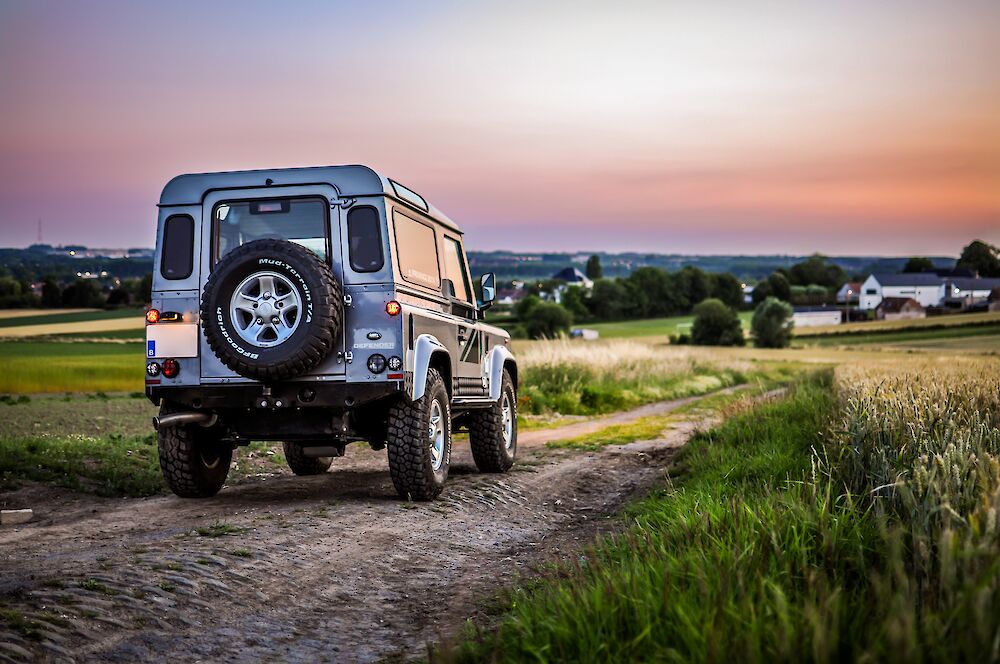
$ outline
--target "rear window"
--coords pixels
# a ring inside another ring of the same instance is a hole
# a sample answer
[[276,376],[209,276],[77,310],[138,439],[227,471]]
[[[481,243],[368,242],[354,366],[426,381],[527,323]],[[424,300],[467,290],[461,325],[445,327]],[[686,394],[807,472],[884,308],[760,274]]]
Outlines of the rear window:
[[408,281],[437,290],[442,287],[437,255],[437,245],[434,231],[431,227],[395,211],[393,217],[394,223],[396,248],[401,276]]
[[384,262],[379,214],[375,208],[371,207],[352,208],[348,214],[347,224],[348,228],[349,258],[352,269],[357,272],[374,272],[382,269]]
[[168,218],[164,224],[161,260],[161,275],[168,280],[178,280],[187,278],[191,275],[193,268],[194,230],[194,219],[188,215],[176,215]]
[[327,219],[328,209],[325,199],[310,196],[310,198],[280,199],[223,202],[216,206],[213,214],[216,242],[216,260],[241,245],[258,239],[286,239],[310,249],[323,259],[327,259]]

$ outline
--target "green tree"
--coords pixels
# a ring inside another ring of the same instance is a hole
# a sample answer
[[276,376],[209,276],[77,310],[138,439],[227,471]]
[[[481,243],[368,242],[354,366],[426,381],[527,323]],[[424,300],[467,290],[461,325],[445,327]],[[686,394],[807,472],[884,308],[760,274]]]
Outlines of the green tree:
[[22,288],[22,284],[15,278],[8,276],[2,276],[0,279],[0,308],[8,308],[23,306],[24,294]]
[[754,312],[751,323],[751,333],[754,339],[754,346],[765,348],[783,348],[789,346],[792,335],[793,323],[792,319],[793,309],[788,303],[774,297],[768,297],[757,306]]
[[586,264],[586,276],[590,279],[595,281],[603,277],[603,271],[600,260],[599,255],[591,255]]
[[65,288],[62,294],[62,304],[66,307],[99,307],[103,304],[97,284],[92,280],[86,280],[80,279]]
[[579,286],[567,286],[562,294],[561,301],[562,306],[570,312],[575,320],[585,318],[590,315],[585,303],[585,292],[583,288]]
[[536,295],[532,294],[524,297],[513,305],[513,311],[515,315],[519,320],[524,321],[527,319],[533,309],[541,303],[541,299]]
[[711,280],[705,272],[695,266],[686,266],[674,275],[677,289],[687,303],[684,309],[697,304],[710,296],[712,287]]
[[698,345],[723,346],[741,346],[745,344],[741,323],[736,310],[726,305],[718,299],[711,298],[705,300],[694,307],[695,318],[691,332],[691,342]]
[[595,282],[589,298],[588,305],[591,315],[600,320],[617,320],[624,317],[628,307],[629,294],[626,288],[618,279],[600,279]]
[[716,273],[711,276],[711,297],[721,300],[728,306],[738,308],[742,307],[744,302],[743,295],[742,284],[734,275],[727,273]]
[[525,329],[529,337],[533,339],[544,338],[555,338],[561,334],[568,333],[572,322],[572,314],[560,305],[552,302],[541,302],[530,311],[525,322]]
[[58,283],[50,277],[46,277],[43,282],[42,288],[41,303],[43,307],[52,308],[61,306],[61,298],[62,292]]
[[758,304],[771,295],[787,302],[791,300],[791,286],[787,278],[781,273],[775,272],[766,279],[755,286],[753,294],[753,301],[755,305]]
[[902,272],[905,273],[918,273],[932,271],[934,268],[933,262],[927,257],[911,257],[904,266]]
[[788,271],[788,279],[791,284],[806,286],[816,284],[835,289],[840,287],[847,279],[847,275],[839,265],[828,261],[824,255],[815,254],[804,261],[792,266]]
[[629,315],[639,318],[649,318],[674,314],[673,307],[676,295],[670,275],[663,270],[652,267],[643,267],[636,270],[626,278],[624,284],[628,292]]
[[139,303],[149,304],[151,301],[152,279],[152,274],[148,273],[140,279],[136,279],[130,284],[132,288],[135,301]]
[[957,263],[957,267],[965,268],[976,271],[980,277],[1000,277],[1000,248],[978,240],[974,240],[964,248]]

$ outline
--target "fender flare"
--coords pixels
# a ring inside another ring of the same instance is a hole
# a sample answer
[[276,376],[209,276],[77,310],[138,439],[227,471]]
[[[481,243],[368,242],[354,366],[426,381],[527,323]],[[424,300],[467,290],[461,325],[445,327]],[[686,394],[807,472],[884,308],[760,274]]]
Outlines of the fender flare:
[[431,334],[421,334],[416,338],[412,352],[412,365],[411,369],[413,377],[408,396],[413,401],[417,401],[423,396],[426,387],[427,373],[432,357],[437,354],[442,353],[450,360],[446,347]]
[[501,395],[503,371],[505,364],[509,361],[516,365],[516,361],[509,349],[504,346],[495,346],[487,357],[485,370],[489,378],[489,399],[492,401],[498,401]]

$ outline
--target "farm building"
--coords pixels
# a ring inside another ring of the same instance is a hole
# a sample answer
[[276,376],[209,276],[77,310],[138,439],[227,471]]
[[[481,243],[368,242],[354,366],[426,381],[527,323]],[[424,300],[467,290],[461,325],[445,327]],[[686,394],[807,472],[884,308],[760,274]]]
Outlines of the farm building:
[[876,318],[879,320],[897,320],[926,318],[926,310],[918,301],[913,298],[899,297],[885,297],[880,303],[876,309]]
[[950,278],[945,280],[943,294],[944,304],[948,306],[967,308],[983,305],[988,302],[992,291],[996,288],[1000,288],[1000,279],[972,278]]
[[861,310],[875,310],[884,298],[913,298],[923,307],[940,305],[943,299],[944,279],[933,273],[903,273],[901,274],[872,274],[861,284],[861,292],[858,305]]
[[849,282],[844,284],[836,294],[836,303],[844,305],[858,305],[862,286],[862,282]]
[[593,281],[587,277],[578,269],[574,267],[567,267],[553,275],[552,279],[564,281],[570,285],[577,285],[589,290],[593,285]]
[[839,309],[835,309],[827,307],[796,307],[793,311],[792,321],[795,328],[799,328],[820,326],[837,325],[842,322],[842,313]]

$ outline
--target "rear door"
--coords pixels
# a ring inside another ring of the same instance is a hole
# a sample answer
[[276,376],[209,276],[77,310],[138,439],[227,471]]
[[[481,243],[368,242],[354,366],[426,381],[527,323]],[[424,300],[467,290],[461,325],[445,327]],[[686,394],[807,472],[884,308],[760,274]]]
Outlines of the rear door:
[[[218,190],[206,196],[202,209],[201,262],[202,290],[216,262],[227,252],[242,244],[258,239],[279,237],[302,245],[312,250],[330,265],[336,280],[344,284],[341,242],[341,208],[330,203],[339,199],[336,189],[328,185],[312,185],[300,187],[271,187],[258,189]],[[215,356],[202,332],[200,336],[201,375],[204,382],[253,382],[228,368]],[[345,375],[344,334],[340,329],[331,353],[310,375]]]

